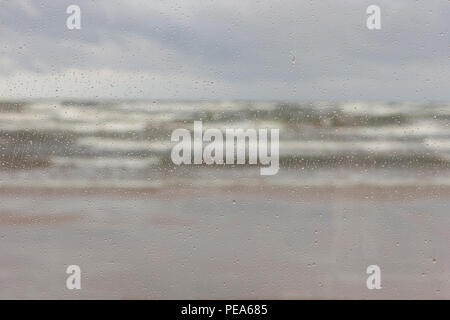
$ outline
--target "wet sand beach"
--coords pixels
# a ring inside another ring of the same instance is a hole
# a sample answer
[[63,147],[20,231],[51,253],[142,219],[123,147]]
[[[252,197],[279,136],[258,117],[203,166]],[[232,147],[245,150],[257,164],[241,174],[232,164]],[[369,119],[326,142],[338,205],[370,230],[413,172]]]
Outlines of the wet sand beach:
[[[8,299],[63,298],[171,299],[192,298],[333,298],[401,298],[448,299],[450,295],[450,254],[448,249],[450,224],[448,215],[450,188],[372,188],[368,187],[279,189],[257,187],[238,190],[231,188],[185,188],[180,189],[102,190],[70,190],[0,189],[0,229],[2,258],[0,262],[0,298]],[[69,292],[65,286],[67,265],[78,264],[82,271],[82,290]],[[366,289],[366,266],[378,264],[382,271],[382,290]]]

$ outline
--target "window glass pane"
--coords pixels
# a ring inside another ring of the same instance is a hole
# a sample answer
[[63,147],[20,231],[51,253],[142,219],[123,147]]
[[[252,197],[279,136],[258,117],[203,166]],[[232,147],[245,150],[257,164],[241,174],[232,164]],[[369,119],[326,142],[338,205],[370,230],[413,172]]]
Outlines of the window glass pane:
[[0,298],[145,298],[156,299],[209,298],[450,298],[449,266],[450,116],[449,1],[347,1],[117,1],[1,1],[0,7]]

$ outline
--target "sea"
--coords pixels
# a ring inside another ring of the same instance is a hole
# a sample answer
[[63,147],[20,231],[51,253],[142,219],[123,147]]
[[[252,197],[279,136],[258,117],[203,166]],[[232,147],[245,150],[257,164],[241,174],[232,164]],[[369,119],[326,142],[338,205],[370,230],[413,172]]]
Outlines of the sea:
[[[450,103],[372,102],[307,102],[299,103],[275,101],[197,101],[129,100],[91,101],[81,100],[0,101],[0,187],[105,188],[137,188],[183,186],[241,186],[264,185],[274,187],[360,186],[450,186]],[[201,120],[204,128],[280,129],[280,171],[274,176],[260,177],[259,166],[225,165],[174,166],[169,155],[172,147],[171,134],[177,128],[193,129],[193,122]]]

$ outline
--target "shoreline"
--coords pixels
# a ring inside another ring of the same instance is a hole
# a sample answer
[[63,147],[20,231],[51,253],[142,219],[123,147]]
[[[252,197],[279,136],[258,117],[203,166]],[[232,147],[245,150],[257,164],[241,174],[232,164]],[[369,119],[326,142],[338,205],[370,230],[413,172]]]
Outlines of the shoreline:
[[428,197],[437,198],[444,197],[442,198],[450,197],[450,186],[376,186],[364,184],[349,186],[326,186],[283,187],[268,185],[242,185],[220,186],[201,186],[178,185],[174,184],[158,187],[138,187],[134,188],[124,187],[111,187],[107,188],[103,187],[37,187],[33,186],[7,187],[0,186],[0,195],[10,195],[14,194],[23,195],[46,195],[50,196],[59,195],[84,195],[88,196],[103,195],[113,195],[120,194],[126,197],[142,197],[163,195],[171,198],[179,196],[186,196],[194,194],[201,194],[208,195],[220,193],[224,194],[237,192],[252,195],[276,195],[277,197],[294,198],[300,197],[304,199],[312,198],[313,199],[330,198],[330,196],[334,196],[338,198],[348,198],[353,199],[358,198],[365,199],[369,196],[375,199],[380,199],[404,200],[413,197],[427,198]]

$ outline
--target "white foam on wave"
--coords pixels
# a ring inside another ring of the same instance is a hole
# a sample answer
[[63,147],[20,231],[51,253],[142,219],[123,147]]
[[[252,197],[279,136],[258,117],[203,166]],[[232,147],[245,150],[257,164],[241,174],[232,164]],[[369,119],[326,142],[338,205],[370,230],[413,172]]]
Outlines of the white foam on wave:
[[371,127],[344,127],[333,130],[336,135],[359,135],[367,137],[394,137],[398,138],[409,137],[422,137],[437,135],[450,135],[450,128],[434,121],[425,120],[407,125],[394,125]]
[[355,102],[351,102],[347,103],[340,104],[340,109],[345,113],[357,115],[376,116],[387,116],[397,114],[399,113],[399,109],[394,106],[389,105],[382,103],[377,103]]
[[28,105],[24,112],[16,113],[0,113],[0,121],[11,122],[5,124],[8,130],[22,130],[26,129],[54,131],[69,131],[83,133],[92,133],[104,131],[109,132],[114,132],[141,131],[148,127],[156,128],[162,127],[166,124],[183,118],[176,114],[167,112],[151,114],[134,110],[127,112],[115,108],[114,105],[108,106],[87,106],[65,105],[58,103],[36,103]]
[[31,120],[23,120],[15,122],[13,121],[7,121],[3,122],[0,119],[1,129],[14,131],[23,130],[48,131],[58,131],[82,133],[86,133],[111,132],[111,133],[118,132],[118,133],[125,132],[134,132],[143,130],[146,128],[146,124],[142,122],[130,122],[114,121],[98,123],[93,122],[89,123],[65,122],[49,120],[45,121]]
[[170,150],[171,146],[171,142],[158,141],[136,140],[125,140],[105,138],[93,137],[85,137],[77,140],[78,145],[99,150],[114,151],[145,151],[162,152],[166,152]]
[[425,139],[424,144],[425,145],[430,149],[439,154],[441,158],[445,160],[450,161],[450,139],[438,139],[428,138],[430,139]]
[[310,141],[280,141],[280,155],[292,155],[302,156],[340,154],[352,154],[353,152],[376,153],[388,153],[397,154],[401,152],[406,153],[423,151],[424,147],[420,143],[414,142],[408,142],[388,140],[360,141],[338,141],[316,140]]
[[14,112],[10,112],[6,113],[0,113],[0,123],[14,123],[14,125],[20,125],[20,123],[25,122],[35,122],[40,121],[38,122],[51,120],[51,115],[43,113],[34,113]]
[[283,129],[284,125],[280,122],[268,120],[244,120],[240,121],[220,122],[211,122],[213,123],[203,122],[202,124],[203,130],[212,129],[221,129],[224,133],[226,129],[244,129],[242,130],[253,129],[257,130],[260,129]]
[[160,159],[155,157],[149,157],[141,159],[134,158],[114,157],[98,157],[92,158],[70,157],[52,157],[51,161],[53,165],[64,167],[92,168],[112,168],[141,169],[160,164]]
[[111,109],[105,108],[96,108],[68,106],[61,106],[55,110],[55,116],[59,119],[63,121],[95,122],[114,121],[119,120],[123,122],[147,122],[151,123],[168,122],[178,119],[177,115],[173,113],[162,113],[150,114],[136,111],[128,112],[117,111],[111,107]]
[[427,147],[440,151],[446,151],[450,152],[450,139],[435,139],[429,138],[431,139],[425,139],[424,143]]

